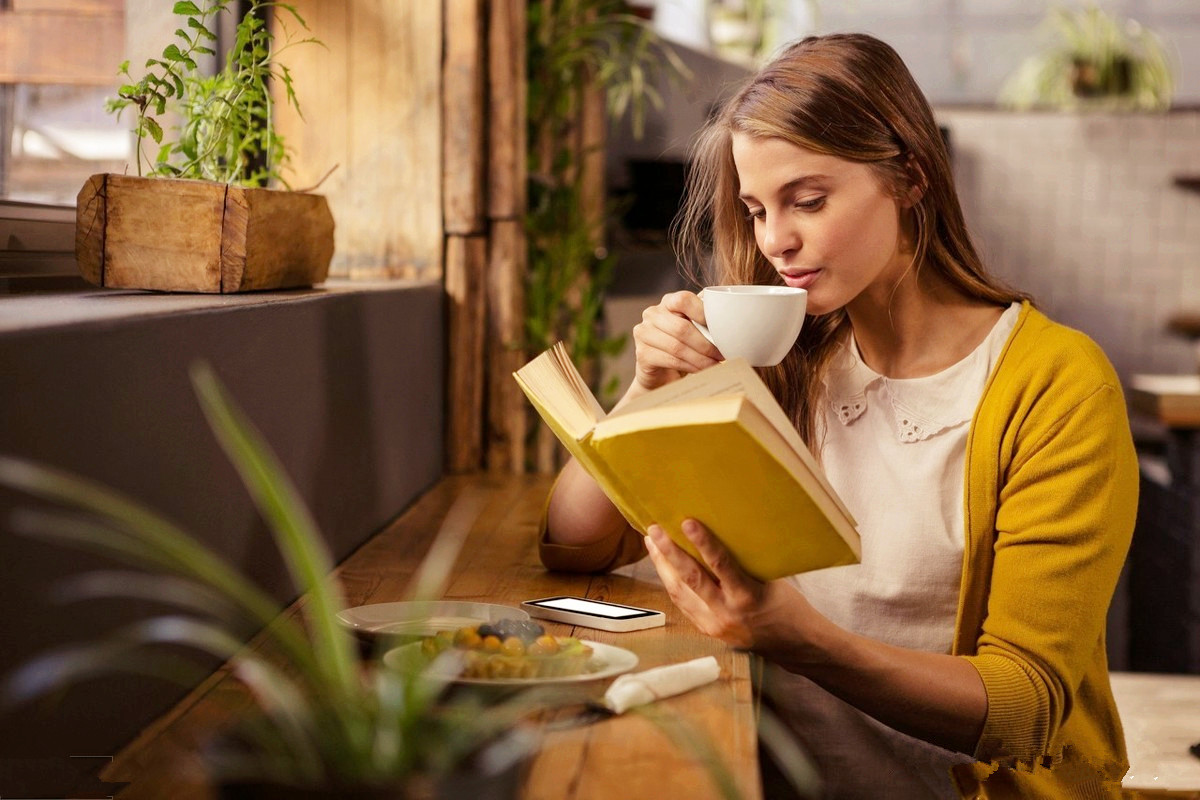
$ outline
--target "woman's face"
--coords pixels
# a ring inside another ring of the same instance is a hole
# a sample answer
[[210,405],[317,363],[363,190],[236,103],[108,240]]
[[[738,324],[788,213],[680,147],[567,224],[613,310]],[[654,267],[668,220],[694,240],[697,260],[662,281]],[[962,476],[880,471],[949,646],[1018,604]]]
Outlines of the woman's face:
[[877,294],[885,300],[911,263],[911,255],[903,252],[899,202],[884,187],[868,165],[810,151],[779,138],[757,138],[736,132],[732,139],[732,152],[740,184],[740,195],[753,226],[758,247],[789,286],[808,289],[808,314],[824,314],[849,304],[861,295]]

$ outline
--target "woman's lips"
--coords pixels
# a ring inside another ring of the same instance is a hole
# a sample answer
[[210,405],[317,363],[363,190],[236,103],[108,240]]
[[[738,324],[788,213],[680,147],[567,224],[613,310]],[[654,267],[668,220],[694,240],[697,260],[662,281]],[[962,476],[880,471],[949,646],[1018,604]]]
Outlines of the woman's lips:
[[815,270],[795,271],[780,274],[787,286],[797,288],[807,289],[814,283],[821,273],[821,269],[813,269]]

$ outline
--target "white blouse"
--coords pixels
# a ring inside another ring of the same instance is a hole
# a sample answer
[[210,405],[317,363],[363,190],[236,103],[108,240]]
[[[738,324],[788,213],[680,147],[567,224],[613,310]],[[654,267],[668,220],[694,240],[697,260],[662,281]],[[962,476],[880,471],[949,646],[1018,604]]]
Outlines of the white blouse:
[[[963,500],[966,436],[991,370],[1015,324],[1020,306],[1015,304],[1005,311],[985,340],[962,361],[931,377],[897,380],[882,377],[863,362],[853,338],[838,356],[826,382],[829,401],[824,418],[822,462],[830,480],[856,519],[862,539],[862,563],[806,573],[790,578],[818,610],[845,629],[900,646],[941,653],[950,652],[960,586],[965,532]],[[883,785],[889,800],[955,800],[960,797],[950,778],[950,767],[974,761],[969,755],[952,752],[891,729],[801,677],[768,664],[763,691],[813,759],[825,783],[826,796],[858,800],[876,800]]]
[[857,521],[862,541],[862,563],[810,572],[791,578],[814,606],[839,626],[890,644],[944,654],[951,649],[960,586],[964,543],[963,472],[969,423],[980,400],[990,372],[1016,322],[1020,306],[1013,303],[974,351],[957,363],[933,376],[911,379],[891,379],[878,374],[864,363],[853,337],[835,358],[825,381],[828,400],[822,425],[822,462],[829,479]]

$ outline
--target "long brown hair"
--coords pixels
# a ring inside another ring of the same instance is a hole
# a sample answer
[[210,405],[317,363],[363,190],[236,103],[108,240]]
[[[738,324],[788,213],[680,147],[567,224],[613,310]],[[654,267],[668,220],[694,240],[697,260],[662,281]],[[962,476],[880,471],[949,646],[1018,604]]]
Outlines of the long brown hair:
[[[733,132],[785,140],[809,150],[869,164],[885,187],[899,199],[917,185],[923,192],[910,210],[915,269],[931,269],[964,295],[1004,306],[1026,296],[1004,286],[986,272],[969,236],[954,185],[948,152],[928,102],[898,54],[886,43],[861,33],[809,37],[788,46],[724,104],[694,142],[684,202],[672,230],[677,255],[696,283],[780,283],[780,277],[759,250],[741,200],[731,144]],[[794,348],[779,366],[759,370],[807,442],[813,445],[822,391],[821,375],[850,326],[844,308],[819,316],[809,316]]]

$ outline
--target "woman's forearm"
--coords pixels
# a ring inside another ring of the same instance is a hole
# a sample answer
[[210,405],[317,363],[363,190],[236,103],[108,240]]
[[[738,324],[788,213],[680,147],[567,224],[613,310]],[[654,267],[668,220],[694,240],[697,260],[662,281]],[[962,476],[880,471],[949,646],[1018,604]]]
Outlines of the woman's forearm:
[[[585,545],[624,533],[629,524],[595,481],[573,457],[561,471],[549,500],[547,520],[547,539],[554,543],[568,545]],[[629,401],[647,391],[635,381],[612,410],[616,411]]]
[[805,633],[809,645],[802,651],[787,650],[763,653],[783,667],[804,675],[835,695],[892,728],[948,749],[973,755],[987,715],[988,703],[982,677],[967,660],[951,655],[915,651],[886,644],[850,633],[827,622],[819,630]]
[[591,477],[576,460],[571,459],[563,469],[556,483],[548,504],[547,517],[547,539],[551,542],[567,545],[584,545],[618,535],[628,527],[626,520]]

